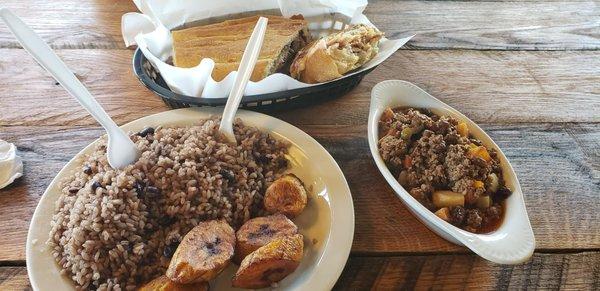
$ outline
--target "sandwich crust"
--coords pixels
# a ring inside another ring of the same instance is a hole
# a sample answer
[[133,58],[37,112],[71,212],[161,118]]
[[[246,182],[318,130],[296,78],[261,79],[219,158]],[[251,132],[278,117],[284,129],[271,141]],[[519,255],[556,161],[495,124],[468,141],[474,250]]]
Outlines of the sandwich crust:
[[[252,32],[256,22],[260,16],[253,16],[244,18],[229,20],[215,24],[193,27],[172,32],[173,42],[173,62],[175,66],[187,68],[197,66],[203,58],[210,58],[216,63],[211,76],[217,81],[224,79],[229,73],[237,69],[248,40]],[[306,21],[300,17],[285,18],[280,16],[266,15],[269,20],[265,37],[258,60],[250,79],[254,81],[258,81],[275,72],[286,69],[286,64],[289,64],[300,48],[306,45],[309,36]]]
[[360,67],[373,58],[378,52],[378,44],[384,34],[373,27],[362,24],[357,24],[337,33],[329,35],[314,41],[302,49],[297,55],[290,67],[290,73],[292,77],[306,83],[319,83],[329,81],[341,77],[345,74]]

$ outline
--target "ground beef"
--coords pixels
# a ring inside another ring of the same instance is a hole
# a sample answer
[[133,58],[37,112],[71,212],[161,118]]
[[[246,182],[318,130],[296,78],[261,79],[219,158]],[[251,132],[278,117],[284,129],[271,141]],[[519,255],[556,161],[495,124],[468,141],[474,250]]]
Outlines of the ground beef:
[[[489,226],[495,225],[501,220],[503,211],[500,203],[512,193],[504,184],[501,167],[495,150],[484,146],[481,141],[469,135],[466,126],[452,117],[436,115],[427,110],[411,108],[388,108],[383,113],[379,123],[379,133],[381,137],[378,144],[380,154],[388,167],[404,188],[409,190],[410,195],[433,212],[438,210],[433,203],[432,195],[435,191],[448,190],[464,195],[464,205],[451,207],[448,221],[454,225],[473,232],[488,231]],[[484,195],[489,195],[491,201],[481,200]],[[493,206],[487,207],[483,206],[491,202]]]
[[466,226],[476,230],[477,229],[482,226],[483,219],[481,215],[481,213],[479,209],[467,209],[466,214]]
[[480,158],[476,157],[470,157],[468,153],[469,146],[464,144],[449,145],[445,159],[444,164],[448,177],[449,181],[454,182],[458,181],[466,177],[469,177],[475,180],[479,180],[483,181],[492,171],[491,165]]
[[422,135],[414,144],[409,155],[411,163],[409,167],[408,184],[414,187],[424,184],[439,186],[447,184],[447,177],[444,168],[443,163],[446,151],[446,146],[442,135],[436,134],[433,131],[425,130]]
[[402,165],[405,154],[407,150],[408,143],[405,141],[392,135],[387,135],[379,140],[379,147],[381,155],[384,160],[389,168],[394,169],[401,169]]
[[417,187],[413,188],[409,191],[410,195],[414,197],[416,199],[422,204],[429,209],[432,210],[434,209],[433,203],[431,201],[431,195],[434,189],[433,187],[427,184],[423,184],[419,187]]
[[460,227],[463,223],[466,215],[466,211],[464,207],[460,206],[456,206],[451,208],[450,213],[451,214],[450,218],[450,222],[455,225]]
[[486,225],[490,225],[496,223],[501,217],[502,213],[502,209],[501,205],[497,204],[494,204],[494,205],[486,209],[484,213],[483,220],[483,224]]

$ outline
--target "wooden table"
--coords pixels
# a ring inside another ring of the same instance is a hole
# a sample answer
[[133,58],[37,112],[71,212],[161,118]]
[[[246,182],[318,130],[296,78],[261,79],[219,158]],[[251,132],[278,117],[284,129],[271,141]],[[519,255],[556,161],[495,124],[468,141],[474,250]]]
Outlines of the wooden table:
[[[390,289],[450,289],[475,287],[487,289],[537,288],[600,289],[600,84],[600,6],[598,1],[555,1],[549,0],[510,2],[469,1],[380,1],[372,1],[365,12],[391,39],[417,33],[415,39],[381,65],[346,96],[308,108],[276,113],[277,117],[294,124],[321,142],[339,163],[351,187],[356,212],[356,228],[351,256],[336,286],[339,290]],[[432,233],[409,213],[376,169],[368,150],[366,135],[367,111],[371,86],[385,79],[402,79],[415,83],[479,123],[501,147],[512,162],[519,176],[537,242],[537,249],[532,259],[522,265],[504,266],[490,263]],[[25,175],[10,187],[0,190],[0,290],[30,289],[25,267],[25,242],[29,222],[38,200],[53,177],[70,158],[102,132],[97,123],[42,69],[20,47],[4,25],[0,24],[0,137],[16,144],[25,163]],[[124,48],[120,30],[121,14],[136,10],[130,0],[5,0],[1,3],[25,19],[59,54],[119,124],[168,109],[162,101],[138,83],[132,71],[131,61],[133,50]]]

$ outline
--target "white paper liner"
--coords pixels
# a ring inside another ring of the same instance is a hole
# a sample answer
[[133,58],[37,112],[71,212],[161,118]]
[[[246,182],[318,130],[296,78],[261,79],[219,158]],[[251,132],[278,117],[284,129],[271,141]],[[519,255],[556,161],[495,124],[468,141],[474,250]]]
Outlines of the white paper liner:
[[10,184],[16,179],[22,176],[23,172],[23,164],[21,159],[16,153],[16,148],[14,144],[7,142],[3,140],[0,140],[0,189],[4,188]]
[[[222,98],[228,96],[237,72],[231,72],[222,81],[216,82],[211,76],[215,61],[208,58],[203,59],[195,68],[179,68],[165,63],[172,55],[172,46],[171,29],[180,27],[184,24],[213,18],[259,11],[269,11],[271,15],[278,12],[286,18],[301,13],[309,23],[309,31],[316,37],[343,29],[344,25],[362,23],[374,26],[363,13],[367,4],[367,0],[262,0],[250,1],[228,0],[208,1],[178,0],[133,0],[141,13],[126,13],[122,18],[122,33],[126,46],[137,45],[145,56],[161,75],[172,91],[184,95],[207,98]],[[271,93],[319,85],[300,82],[285,74],[275,73],[257,82],[249,81],[244,95],[254,95]],[[379,52],[375,57],[360,68],[341,78],[346,78],[377,66],[410,40],[412,36],[392,41],[384,37],[380,42]]]

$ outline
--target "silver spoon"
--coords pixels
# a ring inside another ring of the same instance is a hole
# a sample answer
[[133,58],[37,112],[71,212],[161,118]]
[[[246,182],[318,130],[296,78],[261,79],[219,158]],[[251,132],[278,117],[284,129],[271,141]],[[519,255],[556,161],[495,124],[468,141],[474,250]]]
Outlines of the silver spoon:
[[267,26],[268,19],[264,17],[260,17],[249,39],[240,63],[234,83],[223,112],[219,130],[230,142],[236,142],[235,136],[233,130],[233,123],[235,115],[252,72],[259,56]]
[[122,131],[108,115],[85,87],[44,41],[30,28],[19,18],[6,8],[0,8],[0,17],[7,25],[19,42],[41,66],[51,74],[104,128],[108,135],[108,140],[107,155],[110,166],[116,169],[120,169],[135,162],[138,158],[140,154],[135,145],[130,139],[126,133]]

